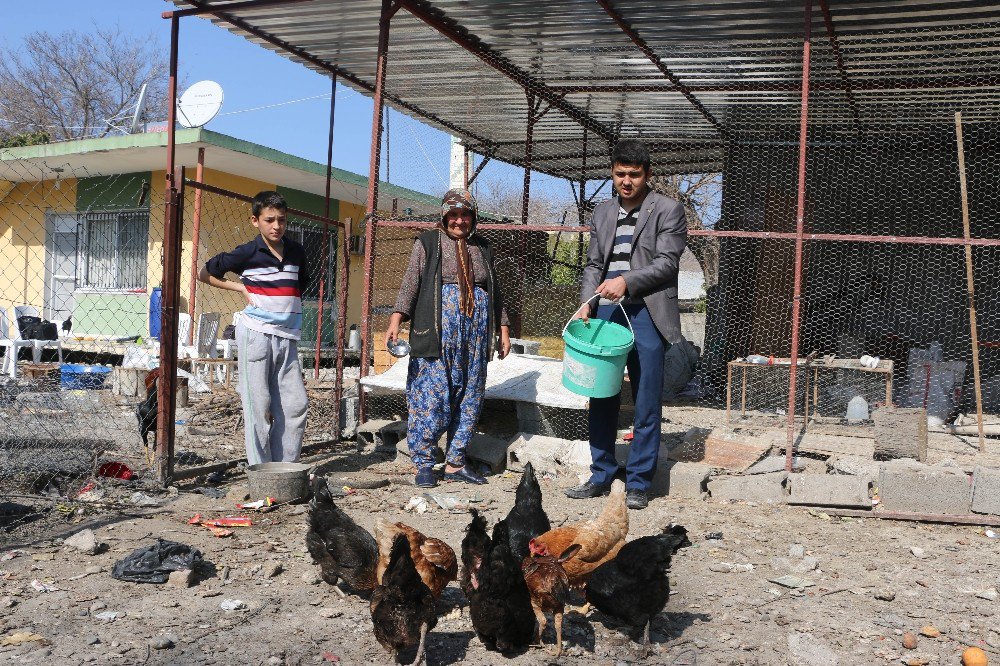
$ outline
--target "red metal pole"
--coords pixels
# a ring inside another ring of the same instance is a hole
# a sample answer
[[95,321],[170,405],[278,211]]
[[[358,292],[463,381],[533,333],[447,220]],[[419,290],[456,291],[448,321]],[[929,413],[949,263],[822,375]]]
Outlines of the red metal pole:
[[163,286],[163,301],[160,344],[160,377],[158,383],[158,411],[155,462],[155,468],[158,480],[167,485],[171,484],[173,473],[178,349],[178,335],[181,247],[183,207],[184,167],[176,167],[173,179],[177,186],[168,189],[168,202],[165,208]]
[[164,222],[163,304],[161,310],[160,360],[161,376],[157,384],[158,398],[156,442],[154,456],[154,470],[158,480],[165,485],[169,484],[173,471],[173,447],[175,403],[176,363],[178,347],[176,311],[168,311],[168,305],[176,306],[176,290],[170,289],[169,284],[176,284],[176,277],[167,272],[177,250],[173,247],[180,210],[180,203],[175,181],[175,138],[179,28],[179,18],[172,15],[169,58],[167,152]]
[[[363,283],[363,295],[361,328],[362,346],[360,364],[360,377],[368,376],[369,369],[369,345],[375,343],[371,337],[371,304],[373,292],[372,273],[374,266],[374,248],[378,218],[378,191],[381,151],[381,137],[383,126],[383,94],[385,82],[390,21],[398,6],[389,0],[382,0],[377,57],[376,79],[373,102],[374,102],[370,148],[371,152],[366,210],[365,251]],[[359,385],[359,423],[365,420],[365,396]]]
[[[319,380],[324,310],[326,275],[328,268],[329,223],[323,225],[323,238],[320,265],[321,270],[318,301],[317,328],[315,346],[314,369],[314,379]],[[332,159],[335,121],[335,109],[337,78],[335,73],[332,77],[331,92],[331,102],[329,120],[328,143],[325,190],[324,218],[330,218],[330,196],[332,172]]]
[[[189,280],[189,295],[188,312],[192,322],[196,321],[195,316],[196,306],[199,250],[200,238],[200,229],[203,193],[202,189],[195,189],[192,238],[192,250],[191,273]],[[201,183],[204,179],[204,164],[205,148],[201,146],[198,150],[198,160],[196,170],[195,181]],[[189,331],[187,344],[194,344],[194,327],[192,326]]]
[[799,350],[799,334],[802,276],[804,219],[808,122],[808,107],[811,49],[812,0],[805,0],[805,28],[803,45],[801,103],[798,166],[798,185],[797,194],[793,300],[792,307],[789,392],[787,416],[786,471],[791,473],[793,464],[794,420],[796,404],[797,362]]

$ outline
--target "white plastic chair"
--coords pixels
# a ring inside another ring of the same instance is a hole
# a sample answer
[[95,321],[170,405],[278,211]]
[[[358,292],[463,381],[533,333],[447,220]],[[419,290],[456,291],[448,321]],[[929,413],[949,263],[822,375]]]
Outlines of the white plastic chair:
[[[221,354],[221,358],[226,359],[234,359],[237,349],[237,342],[234,336],[234,339],[220,339],[217,343],[217,352]],[[232,319],[232,326],[237,326],[242,316],[242,312],[234,312]]]
[[[190,317],[184,314],[180,314],[179,328],[180,356],[190,358],[218,358],[217,339],[221,316],[219,312],[201,313],[197,326],[194,345],[186,345],[187,333],[190,329]],[[183,319],[187,317],[186,330],[182,330],[186,327]]]
[[178,316],[178,354],[179,358],[185,358],[189,356],[188,351],[194,348],[188,342],[190,334],[191,324],[191,318],[189,314],[181,312]]
[[[62,342],[59,338],[55,340],[30,340],[33,350],[33,363],[38,364],[41,359],[41,353],[44,348],[55,347],[57,350],[59,363],[63,364]],[[14,321],[23,316],[39,316],[37,309],[29,305],[13,306]]]
[[19,348],[33,348],[33,341],[21,339],[19,332],[13,337],[11,337],[10,330],[10,319],[6,308],[0,308],[0,346],[5,349],[2,365],[0,368],[0,374],[9,374],[12,379],[16,379],[17,359]]

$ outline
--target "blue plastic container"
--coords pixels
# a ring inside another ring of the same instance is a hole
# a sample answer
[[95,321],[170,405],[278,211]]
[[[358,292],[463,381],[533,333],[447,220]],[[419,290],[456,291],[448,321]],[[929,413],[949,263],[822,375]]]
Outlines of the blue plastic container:
[[156,287],[152,289],[150,296],[149,315],[149,337],[159,339],[161,330],[162,314],[162,287]]
[[103,388],[106,379],[113,370],[108,367],[74,364],[63,364],[60,369],[60,382],[63,389],[70,390],[95,390]]

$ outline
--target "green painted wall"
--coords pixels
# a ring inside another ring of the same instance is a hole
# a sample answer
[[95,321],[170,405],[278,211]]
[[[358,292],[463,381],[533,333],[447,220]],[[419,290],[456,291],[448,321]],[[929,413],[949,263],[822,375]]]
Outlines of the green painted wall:
[[152,176],[151,172],[138,172],[136,173],[79,178],[77,182],[77,211],[84,212],[91,210],[106,210],[150,208],[150,194],[148,190],[141,206],[140,199],[144,183],[150,185]]
[[131,336],[146,336],[148,332],[148,318],[149,298],[146,293],[118,294],[92,293],[77,291],[75,295],[75,307],[73,313],[73,333],[81,335],[105,335],[118,337]]
[[[298,209],[318,215],[323,215],[325,206],[325,198],[322,196],[290,188],[284,187],[278,185],[277,190],[286,200],[289,207]],[[339,201],[336,199],[331,199],[330,204],[330,219],[338,219],[339,215]],[[311,221],[305,220],[301,222],[309,223]]]
[[[303,317],[300,346],[311,348],[315,348],[317,325],[318,301],[314,300],[303,301]],[[336,333],[336,322],[330,318],[335,305],[328,300],[323,304],[327,315],[323,322],[322,341],[322,347],[333,347]]]

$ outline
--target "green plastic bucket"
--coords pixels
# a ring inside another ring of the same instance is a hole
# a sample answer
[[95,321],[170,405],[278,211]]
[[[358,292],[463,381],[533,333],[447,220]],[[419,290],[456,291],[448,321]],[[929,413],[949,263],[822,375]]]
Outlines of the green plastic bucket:
[[627,358],[634,344],[634,336],[630,322],[628,328],[610,321],[591,318],[588,324],[579,319],[571,319],[564,328],[563,337],[565,344],[562,379],[563,386],[573,393],[592,398],[612,397],[620,392]]

